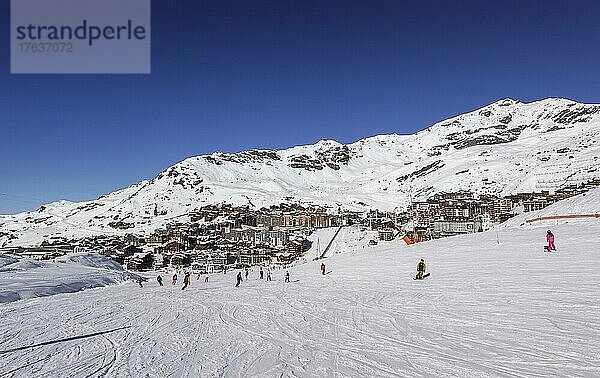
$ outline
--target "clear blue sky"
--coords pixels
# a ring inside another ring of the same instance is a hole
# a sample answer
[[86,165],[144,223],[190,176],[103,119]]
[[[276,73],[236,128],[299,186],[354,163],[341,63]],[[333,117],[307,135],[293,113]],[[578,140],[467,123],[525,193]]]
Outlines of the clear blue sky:
[[35,209],[41,204],[59,199],[86,200],[148,178],[186,157],[220,151],[233,152],[253,148],[283,148],[328,138],[348,142],[381,133],[413,133],[438,121],[506,97],[527,101],[550,97],[564,97],[583,102],[600,103],[600,1],[419,1],[239,0],[152,0],[152,75],[9,75],[9,0],[0,1],[0,89],[0,214]]

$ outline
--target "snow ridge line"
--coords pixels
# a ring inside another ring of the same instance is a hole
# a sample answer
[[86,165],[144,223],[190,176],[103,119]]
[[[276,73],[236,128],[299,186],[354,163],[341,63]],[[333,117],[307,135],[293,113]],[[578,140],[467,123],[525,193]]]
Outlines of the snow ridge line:
[[589,214],[567,215],[563,215],[547,216],[539,217],[527,220],[526,219],[526,223],[531,223],[539,221],[548,220],[570,219],[585,218],[600,218],[600,213],[595,213],[597,214]]

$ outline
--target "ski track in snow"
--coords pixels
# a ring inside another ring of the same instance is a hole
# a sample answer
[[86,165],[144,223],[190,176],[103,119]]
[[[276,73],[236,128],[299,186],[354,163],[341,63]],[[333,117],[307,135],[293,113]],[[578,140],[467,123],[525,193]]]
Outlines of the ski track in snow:
[[[142,288],[130,283],[43,298],[28,299],[0,305],[0,376],[15,377],[420,377],[437,376],[485,377],[600,376],[600,274],[600,240],[591,235],[598,235],[598,220],[583,224],[563,224],[554,228],[559,251],[554,254],[542,252],[545,228],[502,229],[496,237],[496,231],[407,246],[398,241],[342,252],[358,240],[356,229],[346,228],[340,235],[335,255],[324,260],[332,274],[319,275],[320,260],[289,269],[293,283],[283,284],[284,270],[275,270],[273,283],[259,280],[257,268],[240,288],[234,288],[235,273],[212,275],[210,284],[197,279],[183,292],[180,285],[157,286],[153,278]],[[417,260],[423,256],[432,275],[423,281],[412,281]]]

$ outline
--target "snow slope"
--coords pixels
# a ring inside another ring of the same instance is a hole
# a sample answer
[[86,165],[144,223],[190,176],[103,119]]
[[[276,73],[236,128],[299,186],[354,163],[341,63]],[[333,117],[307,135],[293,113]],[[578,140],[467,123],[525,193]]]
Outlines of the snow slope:
[[64,293],[71,293],[86,289],[105,286],[137,279],[137,275],[127,272],[117,263],[101,255],[85,253],[67,255],[53,262],[39,261],[28,259],[19,259],[6,255],[0,255],[0,299],[0,303],[12,302],[24,299],[49,296]]
[[206,204],[225,202],[256,207],[283,202],[295,202],[321,204],[335,209],[339,206],[359,210],[374,208],[390,210],[408,204],[411,199],[423,198],[440,191],[472,190],[477,193],[506,194],[554,189],[600,177],[600,105],[586,105],[563,99],[550,99],[529,103],[507,99],[438,123],[414,135],[384,135],[372,137],[346,145],[329,140],[279,151],[254,150],[232,154],[219,153],[189,158],[165,170],[155,178],[106,195],[92,201],[77,203],[61,201],[46,205],[34,212],[0,217],[0,246],[36,244],[59,237],[76,238],[89,235],[137,233],[149,232],[172,221],[187,221],[191,210]]
[[[235,274],[212,275],[209,283],[194,280],[186,292],[171,284],[161,287],[150,281],[143,289],[132,283],[45,298],[28,299],[0,306],[0,375],[10,377],[82,376],[131,377],[404,377],[458,376],[462,377],[581,376],[600,376],[600,274],[600,242],[597,225],[561,224],[554,229],[559,249],[558,253],[542,253],[545,228],[514,228],[405,246],[400,241],[367,248],[359,248],[290,269],[292,283],[282,283],[284,271],[275,271],[273,283],[258,280],[256,270],[240,288],[234,288]],[[425,258],[432,276],[423,281],[412,280],[418,258]],[[330,273],[322,277],[317,271],[322,260]],[[351,233],[342,239],[352,240]]]
[[526,223],[527,220],[532,220],[537,218],[555,216],[584,215],[600,214],[600,188],[595,188],[586,193],[564,200],[558,202],[543,209],[537,211],[525,213],[512,218],[499,226],[502,227],[512,227],[522,225],[526,225],[530,227],[536,227],[542,225],[548,226],[556,224],[577,222],[578,223],[595,224],[600,227],[600,217],[596,218],[580,218],[543,220],[530,223]]

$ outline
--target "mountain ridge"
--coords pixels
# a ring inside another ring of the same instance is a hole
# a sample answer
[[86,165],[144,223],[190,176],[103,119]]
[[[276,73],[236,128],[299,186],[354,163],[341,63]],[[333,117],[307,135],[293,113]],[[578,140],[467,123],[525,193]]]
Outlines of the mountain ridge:
[[[218,152],[187,158],[167,168],[154,177],[102,196],[95,200],[80,202],[60,201],[45,205],[36,211],[0,217],[0,246],[44,240],[49,237],[132,232],[148,232],[171,221],[186,221],[190,211],[204,205],[224,202],[258,207],[285,202],[322,205],[334,210],[345,208],[359,211],[374,208],[390,210],[406,206],[411,199],[422,199],[441,191],[469,190],[475,193],[511,194],[519,192],[550,190],[599,178],[600,134],[600,105],[578,103],[568,99],[552,98],[527,103],[507,98],[444,120],[414,134],[406,135],[394,134],[376,135],[346,144],[331,140],[321,140],[315,143],[278,150],[255,149],[233,153]],[[115,228],[114,224],[134,224],[128,231]]]

